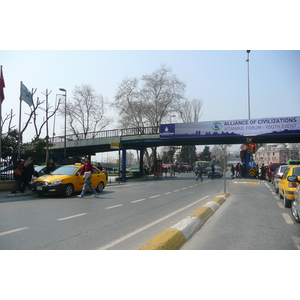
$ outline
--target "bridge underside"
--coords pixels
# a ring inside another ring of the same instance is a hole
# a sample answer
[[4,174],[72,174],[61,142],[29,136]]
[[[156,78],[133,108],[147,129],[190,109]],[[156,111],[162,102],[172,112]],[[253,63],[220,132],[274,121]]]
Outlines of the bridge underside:
[[[152,147],[167,146],[199,145],[237,144],[241,144],[246,143],[246,137],[240,136],[218,137],[182,138],[167,138],[161,139],[158,133],[153,135],[118,137],[113,140],[113,142],[120,142],[120,149],[134,149],[139,150]],[[111,144],[112,139],[107,140],[96,139],[90,140],[67,141],[66,146],[68,156],[73,156],[94,155],[100,152],[105,152],[116,151],[116,149],[111,149],[110,142]],[[255,136],[252,137],[252,143],[300,143],[300,134],[295,134],[293,135],[277,135]],[[64,142],[58,142],[51,149],[51,153],[62,153],[64,148]]]

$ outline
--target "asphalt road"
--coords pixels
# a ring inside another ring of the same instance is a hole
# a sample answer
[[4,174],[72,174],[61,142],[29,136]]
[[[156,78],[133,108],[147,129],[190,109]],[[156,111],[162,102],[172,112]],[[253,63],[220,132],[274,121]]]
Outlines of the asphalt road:
[[160,232],[175,224],[214,197],[223,191],[223,180],[209,180],[205,178],[203,182],[196,182],[194,173],[183,173],[174,178],[136,182],[129,182],[119,185],[108,186],[98,198],[91,198],[88,193],[83,199],[76,196],[70,198],[33,196],[11,199],[0,199],[0,249],[132,249],[137,249]]
[[241,180],[234,181],[230,185],[230,196],[218,211],[208,221],[203,228],[194,235],[180,250],[293,250],[295,249],[300,250],[300,225],[293,220],[290,209],[284,208],[282,202],[274,192],[274,188],[272,184],[262,180],[261,184],[252,184],[251,180]]
[[[88,193],[83,199],[75,196],[70,198],[29,196],[20,198],[0,199],[0,249],[79,249],[86,250],[91,249],[108,250],[119,249],[137,249],[158,234],[177,223],[216,196],[223,192],[223,179],[211,180],[204,176],[204,182],[196,182],[194,173],[183,173],[174,178],[134,182],[129,181],[125,184],[108,186],[98,198],[92,198]],[[280,200],[275,198],[265,182],[259,185],[236,183],[227,177],[227,190],[231,195],[215,214],[210,218],[202,229],[189,241],[181,249],[297,249],[299,245],[300,227],[291,220],[289,210],[279,206]]]

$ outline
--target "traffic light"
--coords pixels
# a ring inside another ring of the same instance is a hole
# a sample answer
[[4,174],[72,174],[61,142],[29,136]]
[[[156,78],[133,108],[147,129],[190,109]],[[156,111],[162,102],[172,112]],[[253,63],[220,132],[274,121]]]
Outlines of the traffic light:
[[248,147],[248,152],[251,153],[255,153],[256,151],[256,145],[254,144],[249,144]]
[[245,151],[240,151],[240,158],[243,159],[245,158]]

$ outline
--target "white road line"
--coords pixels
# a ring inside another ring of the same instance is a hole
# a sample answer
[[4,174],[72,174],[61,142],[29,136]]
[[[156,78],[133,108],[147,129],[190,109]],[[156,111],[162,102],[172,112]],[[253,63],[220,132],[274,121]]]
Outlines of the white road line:
[[118,207],[123,206],[123,204],[121,204],[117,205],[104,208],[106,209],[110,209]]
[[277,202],[277,203],[279,207],[279,208],[284,209],[284,207],[282,203],[281,202]]
[[9,234],[20,231],[27,229],[29,228],[27,227],[22,227],[24,228],[20,228],[4,232],[0,233],[0,237],[1,236]]
[[171,192],[165,192],[167,193],[163,193],[166,195],[173,193]]
[[83,214],[79,214],[66,217],[58,219],[56,220],[61,221],[73,218],[79,217],[88,214],[86,213],[81,213]]
[[295,245],[299,251],[300,249],[300,238],[295,236],[292,236],[292,239],[295,244]]
[[156,198],[160,196],[161,195],[157,195],[149,197],[150,198]]
[[175,190],[172,192],[177,192],[181,190],[179,189]]
[[131,203],[135,203],[140,202],[146,200],[146,198],[141,199],[132,201],[131,202]]
[[294,223],[289,214],[285,213],[282,213],[283,217],[285,220],[287,224],[294,224]]
[[188,188],[186,187],[185,187],[180,190],[184,190]]
[[195,187],[192,185],[190,186],[188,187],[190,188]]
[[118,244],[135,235],[143,231],[172,216],[192,206],[205,199],[209,197],[209,195],[206,196],[186,206],[167,215],[166,216],[155,221],[128,234],[106,245],[97,249],[98,250],[105,250],[110,248]]

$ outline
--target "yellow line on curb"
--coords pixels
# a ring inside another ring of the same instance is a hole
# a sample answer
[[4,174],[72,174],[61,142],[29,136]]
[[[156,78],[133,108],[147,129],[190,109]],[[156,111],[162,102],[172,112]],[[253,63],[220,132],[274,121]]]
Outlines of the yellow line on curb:
[[185,243],[186,239],[183,234],[179,230],[171,228],[169,228],[158,235],[148,242],[142,246],[139,250],[176,250],[178,249]]
[[[181,231],[174,228],[169,228],[153,238],[137,250],[175,250],[180,249],[182,245],[186,242],[187,238],[183,234]],[[203,225],[214,213],[216,211],[210,207],[204,205],[190,215],[191,217],[195,217],[199,218]],[[225,201],[226,196],[227,197],[231,195],[228,193],[222,194],[214,198],[210,202],[214,202],[221,206]]]

